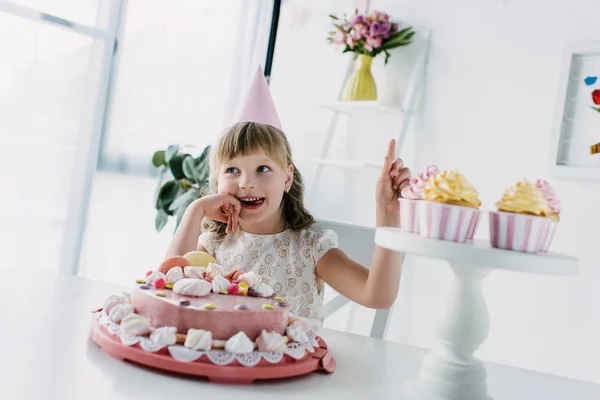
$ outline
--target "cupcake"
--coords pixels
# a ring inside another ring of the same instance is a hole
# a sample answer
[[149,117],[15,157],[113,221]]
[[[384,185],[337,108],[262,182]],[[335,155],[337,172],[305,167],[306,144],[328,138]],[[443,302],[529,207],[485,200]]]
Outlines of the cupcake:
[[465,242],[474,236],[481,214],[479,208],[481,204],[477,190],[470,184],[464,176],[456,171],[452,170],[435,174],[428,181],[423,189],[422,200],[418,204],[420,235],[430,238],[458,242]]
[[556,191],[552,187],[546,180],[538,179],[535,184],[535,185],[542,193],[547,202],[550,212],[548,216],[552,221],[550,222],[548,233],[540,251],[547,252],[549,248],[560,219],[561,207],[561,202],[557,195]]
[[399,200],[400,204],[400,226],[403,231],[414,233],[419,233],[419,222],[417,208],[417,202],[422,200],[422,195],[424,188],[430,177],[439,172],[438,169],[435,165],[429,165],[426,169],[411,180],[410,185],[402,189]]
[[490,212],[490,240],[493,247],[522,252],[535,253],[539,252],[543,247],[551,225],[550,210],[547,201],[544,197],[541,190],[526,180],[522,180],[506,190],[501,198],[496,204],[498,212]]

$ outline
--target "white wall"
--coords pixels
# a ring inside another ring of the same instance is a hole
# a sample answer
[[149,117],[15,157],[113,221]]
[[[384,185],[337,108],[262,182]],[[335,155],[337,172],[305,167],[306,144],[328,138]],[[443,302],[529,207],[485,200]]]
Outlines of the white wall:
[[[580,274],[574,278],[550,278],[498,271],[488,277],[485,288],[491,319],[490,335],[478,354],[481,358],[537,370],[600,382],[600,290],[600,273],[597,258],[600,194],[600,186],[594,182],[559,180],[547,174],[552,125],[563,44],[569,41],[600,39],[600,2],[593,0],[553,1],[535,0],[431,0],[393,2],[375,1],[373,7],[432,28],[432,38],[423,129],[418,132],[418,167],[433,162],[444,168],[459,168],[479,190],[485,208],[491,208],[505,187],[524,177],[531,179],[544,175],[554,184],[562,198],[564,211],[552,250],[581,257]],[[410,259],[409,263],[410,295],[399,299],[396,317],[392,322],[388,338],[422,346],[429,346],[433,343],[434,316],[442,297],[438,294],[449,287],[451,274],[440,262]],[[479,237],[488,238],[487,225],[480,226]]]

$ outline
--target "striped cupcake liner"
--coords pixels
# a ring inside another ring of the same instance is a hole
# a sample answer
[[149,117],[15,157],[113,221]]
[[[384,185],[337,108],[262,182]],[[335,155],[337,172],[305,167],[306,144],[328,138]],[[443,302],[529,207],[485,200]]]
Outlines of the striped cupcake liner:
[[556,230],[558,226],[558,222],[553,220],[551,220],[548,226],[548,230],[547,231],[546,236],[540,249],[541,252],[548,252],[549,249],[551,244]]
[[399,199],[400,215],[400,226],[401,230],[406,232],[418,234],[420,230],[419,227],[419,214],[417,211],[417,204],[421,200],[413,200],[401,198]]
[[481,210],[473,208],[426,201],[419,201],[417,206],[418,208],[420,231],[421,236],[436,239],[463,243],[473,237],[477,228],[481,214]]
[[480,212],[473,215],[473,219],[469,225],[469,229],[467,233],[467,240],[473,240],[478,228],[480,220],[481,220],[482,212]]
[[489,212],[490,232],[490,242],[492,247],[515,251],[531,253],[539,253],[546,243],[549,235],[550,230],[550,226],[553,221],[549,218],[520,214],[501,212]]

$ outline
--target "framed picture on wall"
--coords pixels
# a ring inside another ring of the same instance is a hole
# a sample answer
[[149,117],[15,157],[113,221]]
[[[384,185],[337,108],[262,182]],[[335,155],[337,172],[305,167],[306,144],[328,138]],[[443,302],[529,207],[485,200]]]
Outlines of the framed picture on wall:
[[555,176],[560,177],[596,180],[600,180],[600,39],[599,41],[570,43],[565,48],[562,65],[553,130],[553,137],[551,149],[550,168]]

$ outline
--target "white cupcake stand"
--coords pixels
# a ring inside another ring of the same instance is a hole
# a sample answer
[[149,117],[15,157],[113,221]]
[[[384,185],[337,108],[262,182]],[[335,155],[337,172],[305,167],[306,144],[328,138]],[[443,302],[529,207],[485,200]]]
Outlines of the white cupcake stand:
[[447,261],[454,273],[454,280],[437,328],[439,342],[424,359],[420,370],[415,378],[404,386],[400,398],[414,400],[491,400],[487,390],[486,371],[481,361],[474,357],[474,353],[484,341],[489,331],[489,316],[482,288],[483,279],[494,269],[501,269],[548,275],[577,275],[579,259],[569,256],[551,253],[543,254],[530,254],[492,248],[488,241],[477,240],[467,243],[460,243],[430,239],[416,234],[403,232],[398,228],[378,228],[375,237],[376,244],[385,248],[402,253],[418,255]]

